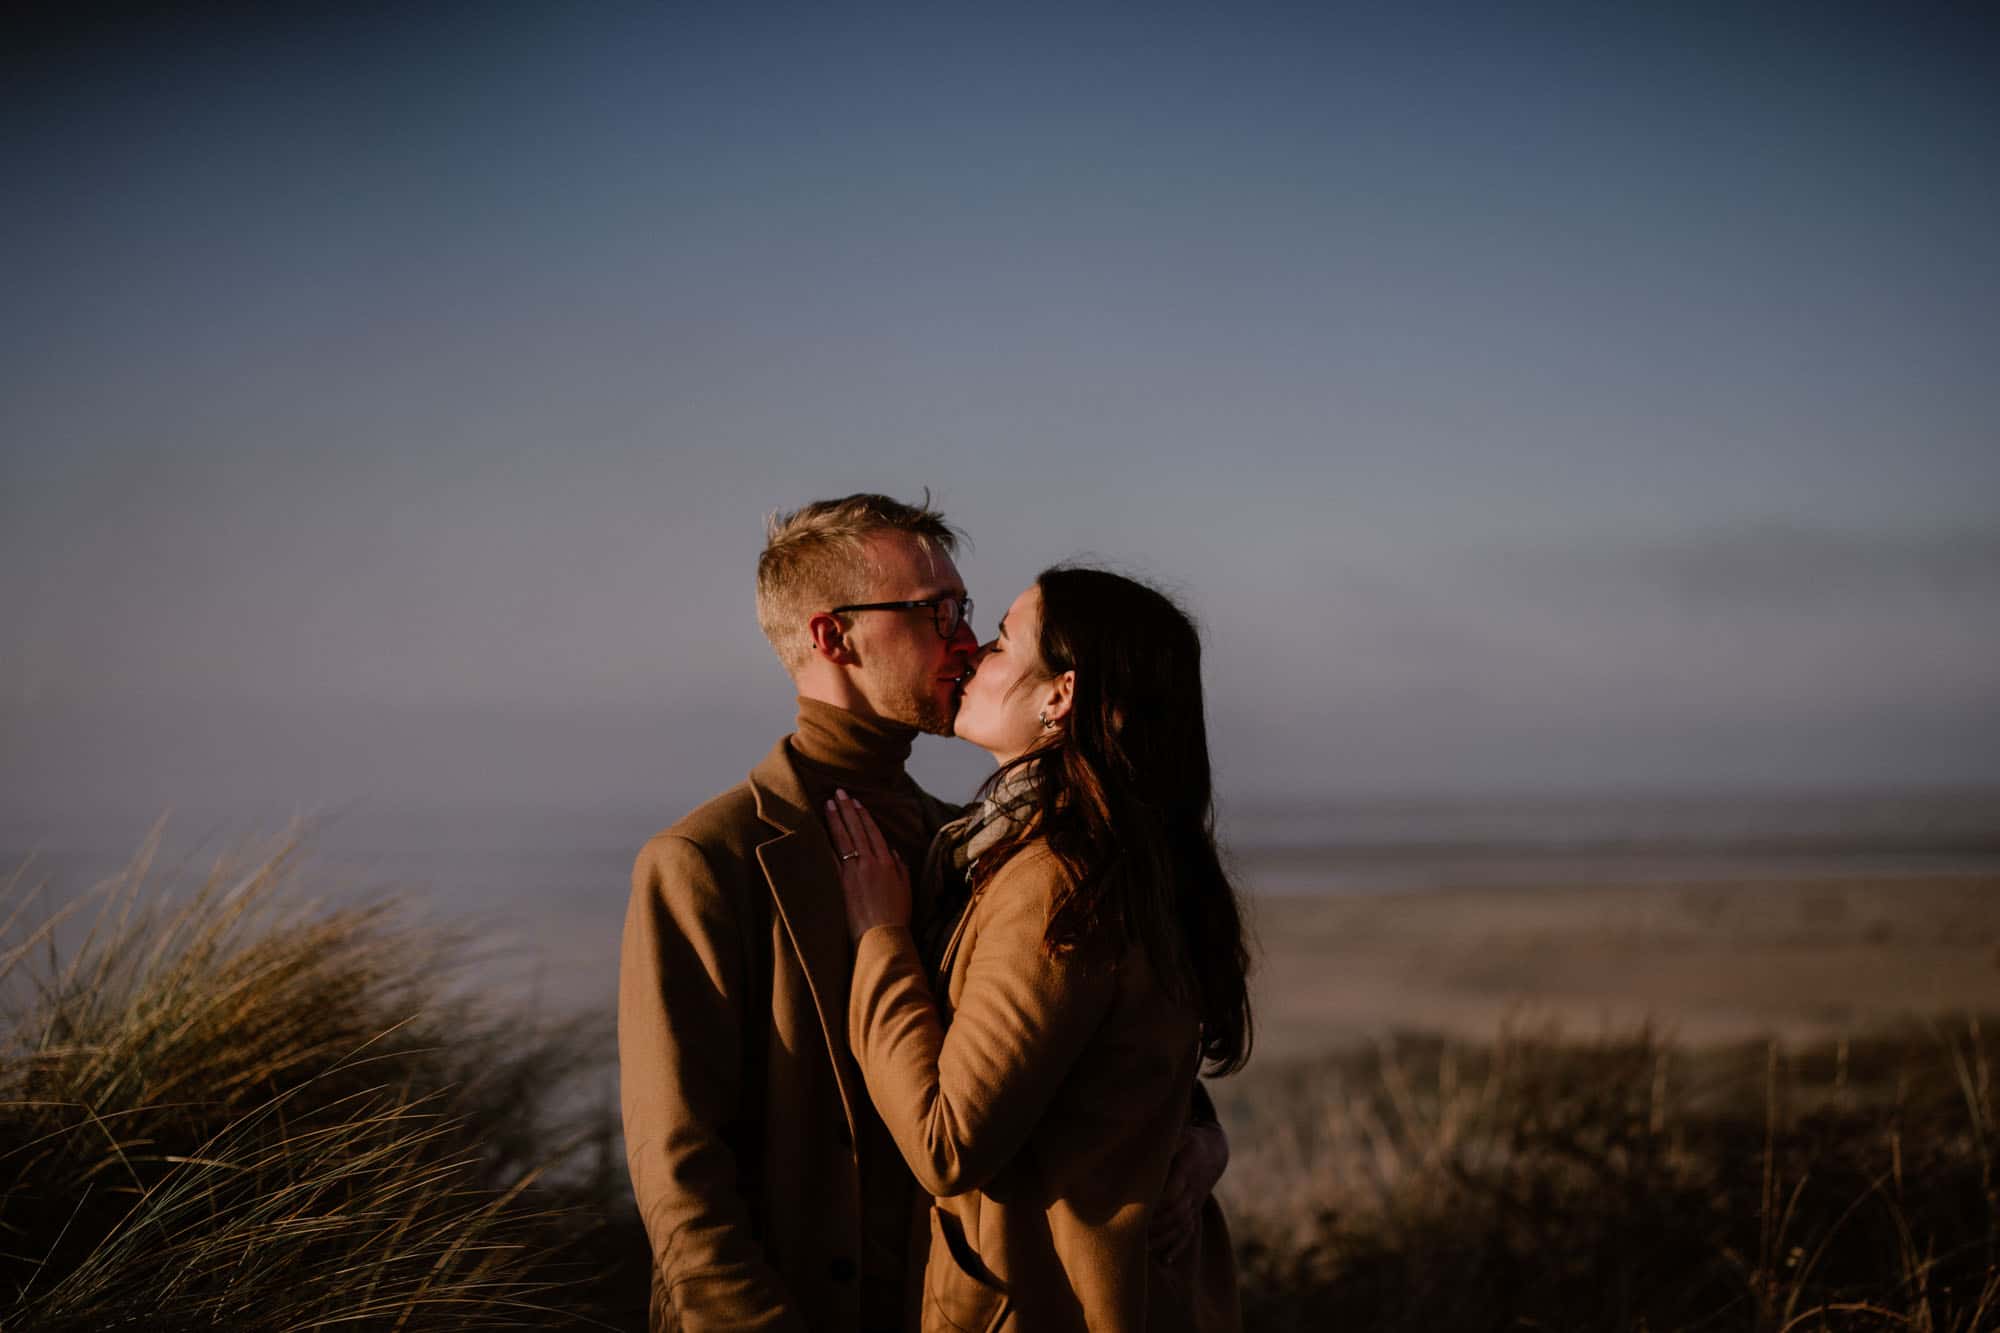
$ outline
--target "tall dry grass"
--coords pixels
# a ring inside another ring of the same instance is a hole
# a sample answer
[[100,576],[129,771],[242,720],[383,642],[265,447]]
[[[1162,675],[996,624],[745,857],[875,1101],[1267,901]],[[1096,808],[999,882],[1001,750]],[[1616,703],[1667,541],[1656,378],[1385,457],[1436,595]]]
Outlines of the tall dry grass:
[[622,1201],[625,1180],[608,1108],[575,1092],[600,1080],[611,1052],[603,1025],[547,1023],[454,994],[459,944],[407,921],[390,903],[331,908],[306,901],[294,836],[259,852],[227,859],[194,885],[161,884],[150,873],[150,848],[117,880],[52,912],[23,873],[0,896],[0,1330],[207,1329],[470,1329],[543,1325],[631,1327],[643,1308],[645,1251]]
[[1965,1333],[2000,1328],[2000,1202],[1994,1177],[1996,1048],[1992,1026],[1967,1018],[1798,1051],[1771,1044],[1689,1052],[1648,1031],[1582,1043],[1551,1033],[1508,1033],[1490,1047],[1406,1037],[1351,1057],[1258,1071],[1220,1089],[1236,1152],[1222,1189],[1239,1241],[1248,1329],[1487,1330],[1897,1330],[1901,1333]]

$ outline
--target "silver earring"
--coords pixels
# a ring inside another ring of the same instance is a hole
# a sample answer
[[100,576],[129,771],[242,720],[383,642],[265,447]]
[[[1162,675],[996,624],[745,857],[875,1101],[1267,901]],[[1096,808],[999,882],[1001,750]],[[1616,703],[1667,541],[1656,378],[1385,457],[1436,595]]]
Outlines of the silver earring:
[[1038,721],[1043,730],[1052,729],[1055,724],[1047,718],[1045,710],[1038,712]]

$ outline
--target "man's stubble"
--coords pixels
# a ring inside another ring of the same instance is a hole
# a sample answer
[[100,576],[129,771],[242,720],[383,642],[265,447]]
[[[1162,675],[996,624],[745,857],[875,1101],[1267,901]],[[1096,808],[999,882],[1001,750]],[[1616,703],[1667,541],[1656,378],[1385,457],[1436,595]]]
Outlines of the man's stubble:
[[912,691],[905,700],[898,701],[904,706],[902,720],[926,734],[948,737],[953,736],[957,701],[955,693],[949,708],[940,704],[934,691]]
[[947,703],[940,702],[935,680],[926,679],[921,684],[906,680],[898,683],[887,698],[875,705],[880,715],[892,721],[915,728],[925,734],[947,737],[955,735],[955,719],[961,697],[961,690],[953,689]]

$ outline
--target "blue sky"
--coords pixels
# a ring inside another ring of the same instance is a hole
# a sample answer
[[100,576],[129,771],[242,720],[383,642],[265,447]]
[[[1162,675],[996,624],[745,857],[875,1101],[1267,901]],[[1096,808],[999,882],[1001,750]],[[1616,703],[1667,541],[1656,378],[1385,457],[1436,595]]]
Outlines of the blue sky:
[[[2000,767],[2000,154],[1996,22],[1976,8],[1479,6],[845,7],[347,6],[284,19],[212,9],[20,43],[0,84],[5,322],[0,324],[0,792],[16,807],[307,805],[356,797],[576,804],[694,797],[741,774],[789,718],[788,686],[754,628],[749,581],[765,512],[828,492],[931,489],[976,542],[963,565],[990,620],[1042,564],[1088,553],[1174,586],[1206,624],[1216,748],[1233,794],[1996,782]],[[930,743],[919,770],[944,789],[970,783],[979,760]]]

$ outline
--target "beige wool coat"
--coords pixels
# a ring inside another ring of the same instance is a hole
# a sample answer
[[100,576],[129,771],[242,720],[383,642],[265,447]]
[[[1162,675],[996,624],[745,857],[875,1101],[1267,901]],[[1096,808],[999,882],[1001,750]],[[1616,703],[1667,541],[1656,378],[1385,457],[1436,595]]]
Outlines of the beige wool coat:
[[[860,1178],[853,1145],[867,1094],[846,1042],[851,952],[834,852],[783,740],[743,783],[699,808],[647,843],[636,861],[623,939],[619,991],[620,1092],[630,1174],[653,1254],[655,1329],[857,1330],[859,1323]],[[926,818],[934,828],[957,811],[926,795]]]
[[1236,1296],[1227,1235],[1211,1199],[1196,1260],[1172,1274],[1150,1261],[1148,1228],[1197,1083],[1199,1023],[1191,1005],[1168,997],[1138,944],[1117,953],[1085,946],[1052,960],[1041,945],[1050,905],[1064,874],[1052,852],[1034,843],[1011,858],[971,900],[941,960],[944,994],[934,999],[918,947],[907,927],[875,927],[859,941],[847,1017],[849,1036],[873,1101],[924,1188],[936,1196],[924,1282],[923,1330],[1096,1331],[1235,1327]]

